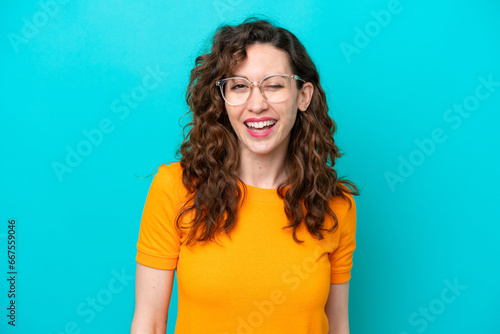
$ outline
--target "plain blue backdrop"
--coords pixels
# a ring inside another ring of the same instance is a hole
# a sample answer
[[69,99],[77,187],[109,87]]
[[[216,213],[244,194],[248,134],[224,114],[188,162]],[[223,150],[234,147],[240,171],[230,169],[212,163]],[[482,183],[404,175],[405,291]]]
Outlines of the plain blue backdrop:
[[[358,211],[357,242],[350,286],[350,325],[352,334],[500,333],[498,318],[500,283],[498,235],[500,231],[498,162],[500,111],[500,3],[496,1],[407,0],[341,1],[252,1],[230,0],[202,1],[68,1],[45,0],[1,3],[0,28],[1,75],[0,80],[0,191],[0,333],[128,333],[133,315],[135,258],[141,214],[152,177],[146,178],[159,164],[172,161],[188,119],[178,120],[188,110],[183,97],[195,58],[208,47],[215,29],[223,23],[238,24],[251,14],[267,18],[297,34],[317,66],[329,103],[331,115],[338,125],[337,142],[345,154],[338,162],[338,173],[357,183],[362,195],[356,198]],[[16,327],[8,325],[9,292],[7,247],[8,219],[16,219]],[[175,285],[169,314],[168,333],[174,333],[177,305],[177,289]]]

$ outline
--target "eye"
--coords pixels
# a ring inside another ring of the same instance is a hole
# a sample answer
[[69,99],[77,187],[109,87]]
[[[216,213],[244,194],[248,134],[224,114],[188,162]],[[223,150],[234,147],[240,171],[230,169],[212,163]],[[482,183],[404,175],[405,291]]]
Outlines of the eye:
[[273,90],[277,90],[283,88],[284,88],[284,86],[280,84],[267,84],[266,86],[265,84],[265,89]]
[[231,86],[231,89],[234,90],[242,89],[247,88],[247,86],[243,84],[235,84]]

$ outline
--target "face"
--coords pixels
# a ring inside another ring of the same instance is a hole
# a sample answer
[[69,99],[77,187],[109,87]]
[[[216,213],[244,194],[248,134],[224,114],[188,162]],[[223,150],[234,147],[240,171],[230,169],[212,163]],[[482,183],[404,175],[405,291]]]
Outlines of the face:
[[[270,103],[262,95],[258,87],[253,87],[248,101],[244,105],[233,106],[226,103],[225,105],[231,125],[237,135],[241,154],[252,157],[261,156],[285,156],[290,139],[291,130],[296,120],[298,106],[302,110],[306,109],[312,94],[312,84],[306,83],[301,92],[297,89],[295,81],[292,81],[290,96],[284,101],[277,103]],[[245,77],[252,82],[258,82],[265,76],[271,74],[293,74],[290,67],[287,53],[269,44],[257,44],[247,47],[247,57],[233,69],[233,76]],[[270,131],[257,133],[248,128],[246,124],[249,119],[255,121],[270,119],[277,122]]]

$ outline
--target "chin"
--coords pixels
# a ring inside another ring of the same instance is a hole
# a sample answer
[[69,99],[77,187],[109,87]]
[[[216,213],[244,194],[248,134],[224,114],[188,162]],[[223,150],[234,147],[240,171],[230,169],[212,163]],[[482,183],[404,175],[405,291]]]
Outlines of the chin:
[[268,155],[273,153],[274,149],[275,148],[266,148],[262,149],[250,149],[251,152],[258,155]]

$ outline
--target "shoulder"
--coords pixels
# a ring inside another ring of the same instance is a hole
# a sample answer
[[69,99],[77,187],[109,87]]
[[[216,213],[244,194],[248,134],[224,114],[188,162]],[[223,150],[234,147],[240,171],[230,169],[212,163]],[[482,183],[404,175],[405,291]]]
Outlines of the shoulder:
[[182,184],[182,169],[179,162],[175,162],[171,163],[165,163],[160,165],[157,169],[154,175],[151,185],[151,191],[156,191],[160,193],[163,193],[175,191],[177,194],[177,191]]
[[170,162],[159,165],[158,172],[173,174],[180,173],[178,172],[182,173],[182,169],[180,161],[173,161],[175,162]]
[[167,163],[160,165],[156,174],[153,181],[157,188],[161,188],[162,192],[168,193],[172,196],[178,197],[181,199],[185,199],[188,194],[183,182],[183,169],[179,160],[174,162]]
[[331,203],[330,201],[330,206],[337,216],[339,218],[345,217],[348,213],[356,211],[356,203],[353,195],[348,192],[348,188],[344,185],[339,183],[339,188],[342,190],[344,197],[338,195],[332,198]]
[[182,179],[182,168],[179,160],[175,162],[165,163],[159,166],[155,178],[161,181],[165,181],[172,182],[181,181]]

